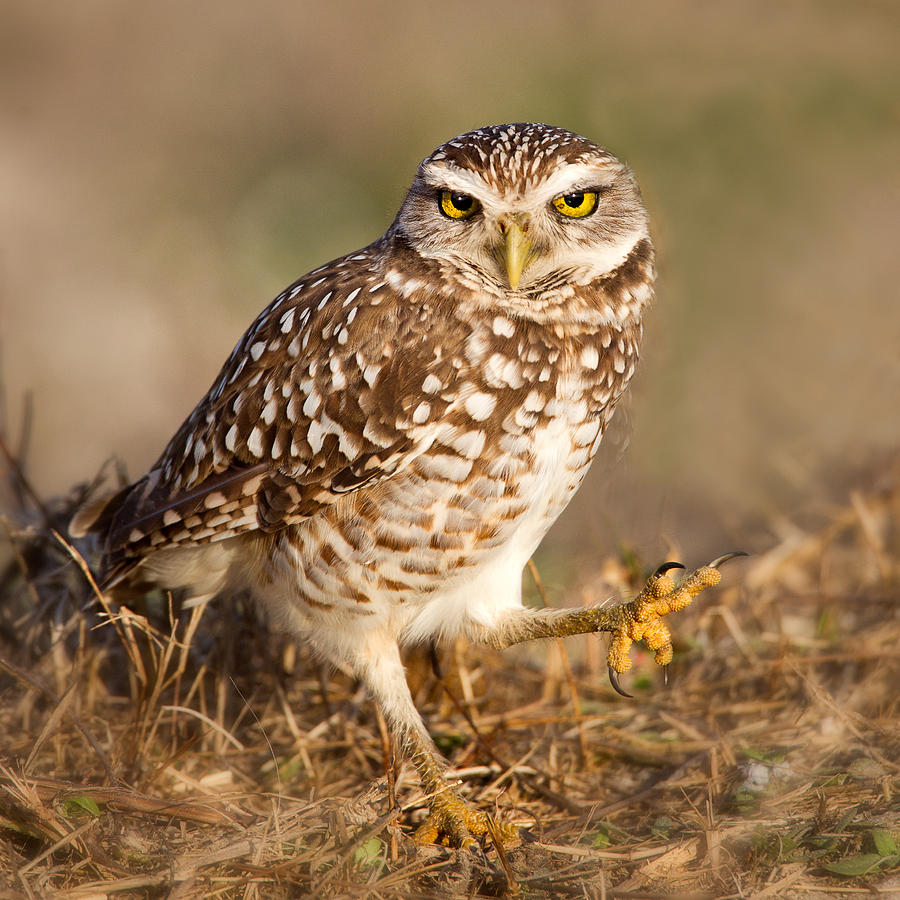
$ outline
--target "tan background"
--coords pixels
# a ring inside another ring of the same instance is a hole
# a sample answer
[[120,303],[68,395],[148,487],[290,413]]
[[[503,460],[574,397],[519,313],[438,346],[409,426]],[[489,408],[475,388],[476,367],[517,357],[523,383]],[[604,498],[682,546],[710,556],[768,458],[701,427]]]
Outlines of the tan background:
[[12,3],[0,9],[0,340],[7,430],[17,442],[26,392],[33,394],[35,416],[27,465],[41,493],[64,493],[116,451],[136,477],[150,464],[208,385],[245,326],[279,289],[310,267],[367,243],[389,224],[419,159],[448,137],[481,124],[522,120],[547,121],[583,133],[628,159],[638,174],[655,226],[662,276],[629,418],[630,445],[623,463],[610,450],[551,537],[545,560],[588,556],[626,540],[652,561],[675,539],[690,561],[733,545],[760,550],[788,519],[816,518],[877,460],[894,452],[900,432],[900,251],[900,5],[893,2],[602,3],[416,2],[324,4],[81,0],[63,4]]

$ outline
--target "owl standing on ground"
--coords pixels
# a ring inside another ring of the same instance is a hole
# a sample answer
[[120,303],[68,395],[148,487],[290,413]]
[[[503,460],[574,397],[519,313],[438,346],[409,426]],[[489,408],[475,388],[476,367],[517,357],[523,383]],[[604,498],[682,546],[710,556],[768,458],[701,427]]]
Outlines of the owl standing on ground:
[[631,603],[607,609],[527,609],[521,602],[522,568],[578,488],[637,365],[644,313],[653,296],[654,260],[646,213],[632,172],[605,149],[567,130],[539,124],[513,124],[480,128],[446,142],[423,161],[397,217],[382,238],[301,277],[263,310],[230,355],[218,377],[147,475],[112,497],[86,506],[71,524],[73,536],[96,532],[103,548],[102,587],[147,583],[205,598],[227,590],[248,590],[278,623],[363,681],[419,773],[432,810],[416,837],[466,846],[488,829],[488,816],[468,805],[445,778],[443,764],[410,695],[400,655],[400,647],[465,638],[500,648],[533,638],[611,631],[610,673],[626,671],[630,642],[642,639],[664,665],[673,653],[663,617],[718,580],[717,563],[699,569],[677,587],[662,570]]

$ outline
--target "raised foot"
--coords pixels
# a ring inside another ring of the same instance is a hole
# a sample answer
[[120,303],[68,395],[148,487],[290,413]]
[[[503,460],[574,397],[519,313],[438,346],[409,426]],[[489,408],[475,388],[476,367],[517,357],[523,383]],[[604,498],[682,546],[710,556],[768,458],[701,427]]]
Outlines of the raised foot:
[[700,592],[718,584],[721,579],[719,568],[723,563],[735,557],[748,555],[741,550],[721,556],[691,573],[678,586],[668,572],[672,569],[684,568],[678,563],[665,563],[649,578],[645,586],[635,599],[616,610],[621,616],[621,623],[612,633],[607,660],[611,684],[618,693],[630,697],[620,686],[617,676],[628,671],[632,664],[629,651],[633,642],[643,641],[648,648],[655,652],[655,660],[659,666],[669,665],[673,657],[670,631],[661,618],[687,607]]
[[420,844],[436,844],[464,848],[474,847],[477,839],[488,833],[505,844],[512,843],[518,839],[518,830],[515,826],[499,823],[487,814],[471,807],[456,793],[448,788],[439,792],[434,798],[429,815],[414,833],[413,839]]

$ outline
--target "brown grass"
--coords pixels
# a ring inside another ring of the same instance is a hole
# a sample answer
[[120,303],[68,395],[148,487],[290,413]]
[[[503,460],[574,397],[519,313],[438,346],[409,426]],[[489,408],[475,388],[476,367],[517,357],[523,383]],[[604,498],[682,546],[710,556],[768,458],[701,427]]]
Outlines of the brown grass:
[[[410,657],[410,682],[438,742],[471,801],[529,827],[520,845],[502,851],[489,839],[480,853],[416,847],[409,835],[425,804],[409,767],[392,759],[383,726],[355,684],[339,673],[329,678],[308,655],[265,627],[240,597],[182,611],[170,597],[149,596],[129,608],[110,610],[87,578],[81,554],[61,537],[61,525],[76,499],[40,504],[9,457],[6,563],[0,589],[0,897],[559,897],[900,897],[900,700],[898,582],[900,570],[900,467],[889,467],[815,533],[783,522],[780,541],[764,554],[726,569],[725,585],[672,623],[680,638],[667,687],[645,653],[627,680],[637,699],[622,700],[607,684],[598,640],[551,644],[501,653],[460,646],[442,657],[446,686],[436,681],[425,657]],[[569,600],[570,604],[633,593],[642,577],[633,565],[610,558]]]

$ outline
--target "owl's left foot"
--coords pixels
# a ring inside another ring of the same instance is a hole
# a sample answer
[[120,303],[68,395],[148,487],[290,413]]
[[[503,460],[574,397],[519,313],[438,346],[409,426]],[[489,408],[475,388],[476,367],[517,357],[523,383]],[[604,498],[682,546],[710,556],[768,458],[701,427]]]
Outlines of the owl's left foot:
[[632,643],[641,641],[655,653],[655,662],[661,666],[669,665],[673,657],[671,634],[666,624],[662,621],[663,617],[686,608],[699,593],[718,584],[721,578],[719,567],[725,562],[735,557],[748,555],[740,550],[719,557],[707,565],[698,568],[677,585],[668,573],[671,569],[684,568],[678,563],[664,563],[650,578],[640,593],[635,599],[613,611],[622,618],[612,632],[607,661],[611,684],[618,693],[630,697],[620,686],[618,676],[632,668],[629,652]]
[[514,826],[497,822],[484,812],[473,808],[448,786],[437,794],[432,802],[430,813],[414,834],[413,839],[420,844],[437,844],[462,848],[470,848],[475,846],[477,839],[488,833],[505,844],[514,842],[518,837],[518,829]]

